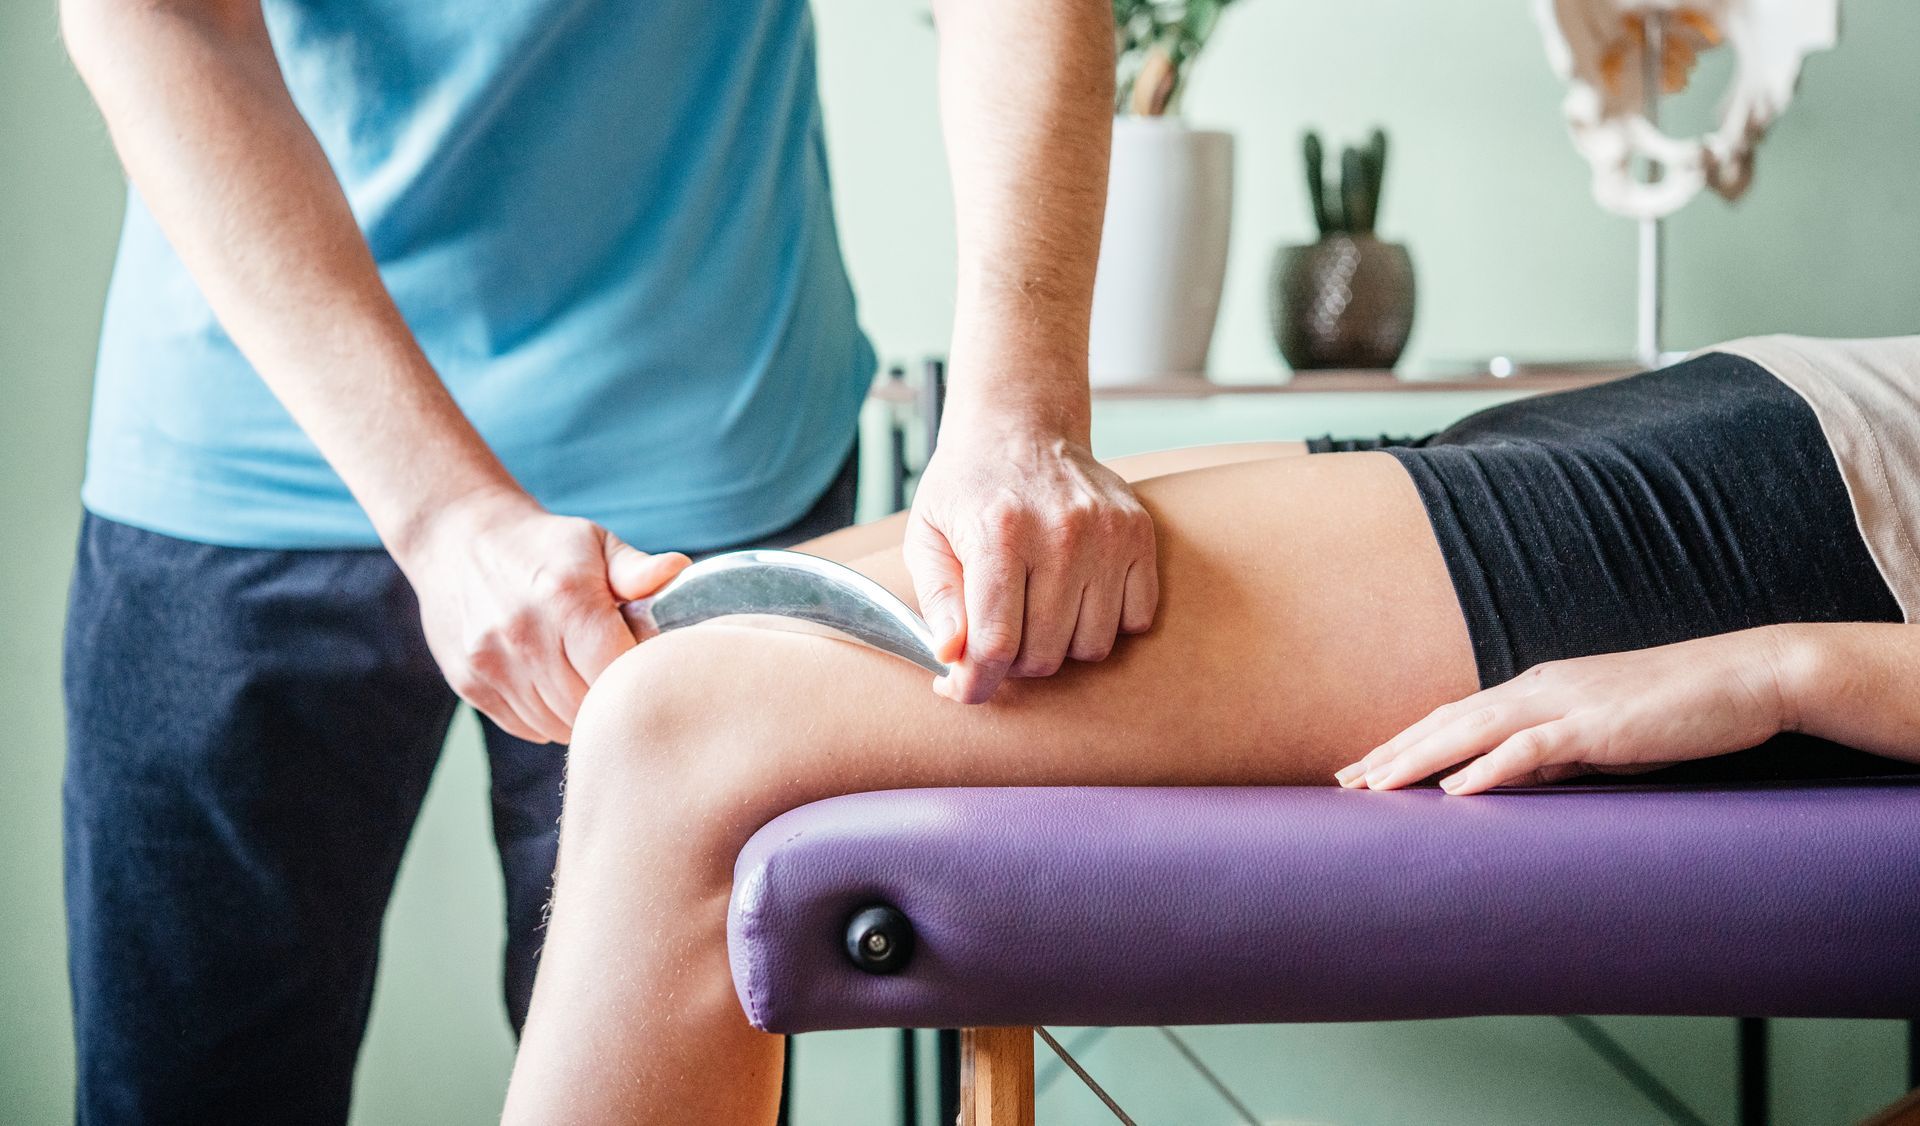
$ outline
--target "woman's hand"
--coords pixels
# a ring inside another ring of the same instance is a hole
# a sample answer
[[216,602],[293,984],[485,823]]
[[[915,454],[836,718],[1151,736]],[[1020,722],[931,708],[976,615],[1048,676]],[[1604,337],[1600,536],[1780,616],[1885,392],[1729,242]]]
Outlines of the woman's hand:
[[1472,760],[1470,764],[1440,781],[1442,789],[1457,795],[1477,793],[1496,786],[1541,784],[1594,770],[1628,773],[1749,748],[1798,725],[1782,683],[1783,642],[1779,627],[1764,627],[1653,648],[1544,663],[1512,680],[1436,710],[1335,776],[1345,788],[1395,789]]
[[511,734],[531,742],[566,743],[585,692],[609,664],[637,643],[619,604],[652,594],[690,562],[679,552],[649,556],[589,520],[550,514],[522,493],[505,491],[471,500],[438,513],[418,543],[396,555],[417,594],[428,647],[456,693]]

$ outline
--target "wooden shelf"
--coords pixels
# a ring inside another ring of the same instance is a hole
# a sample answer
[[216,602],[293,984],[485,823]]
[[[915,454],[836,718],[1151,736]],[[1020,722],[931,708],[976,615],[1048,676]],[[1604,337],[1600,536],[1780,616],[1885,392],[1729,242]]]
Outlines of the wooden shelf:
[[1124,386],[1093,388],[1095,400],[1179,398],[1211,398],[1215,396],[1334,393],[1426,393],[1507,391],[1540,392],[1578,388],[1614,380],[1633,373],[1633,367],[1537,369],[1503,378],[1482,374],[1460,377],[1401,378],[1385,370],[1331,370],[1300,373],[1285,381],[1223,382],[1190,378],[1171,378]]
[[[1343,393],[1396,393],[1498,392],[1539,393],[1580,388],[1619,379],[1640,370],[1630,365],[1585,364],[1581,365],[1527,367],[1507,377],[1481,373],[1467,375],[1402,378],[1387,370],[1329,370],[1300,373],[1285,381],[1218,382],[1194,377],[1170,377],[1122,386],[1093,387],[1094,401],[1167,400],[1171,399],[1198,400],[1224,396]],[[912,383],[881,378],[874,383],[872,398],[882,401],[910,405],[918,401]]]

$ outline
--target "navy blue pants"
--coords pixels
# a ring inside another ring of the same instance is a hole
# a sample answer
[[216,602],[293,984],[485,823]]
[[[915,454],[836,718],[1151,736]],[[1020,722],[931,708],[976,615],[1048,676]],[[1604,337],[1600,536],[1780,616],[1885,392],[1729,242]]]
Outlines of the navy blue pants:
[[[187,542],[88,515],[82,528],[69,611],[64,667],[69,746],[64,787],[66,891],[78,1066],[77,1118],[80,1123],[343,1123],[374,982],[379,931],[395,876],[457,703],[427,651],[412,589],[384,551],[242,550]],[[505,998],[516,1031],[525,1015],[538,955],[538,930],[556,855],[563,750],[526,743],[482,721],[491,770],[492,826],[506,885]],[[853,461],[804,519],[759,544],[787,544],[846,525],[853,518]]]

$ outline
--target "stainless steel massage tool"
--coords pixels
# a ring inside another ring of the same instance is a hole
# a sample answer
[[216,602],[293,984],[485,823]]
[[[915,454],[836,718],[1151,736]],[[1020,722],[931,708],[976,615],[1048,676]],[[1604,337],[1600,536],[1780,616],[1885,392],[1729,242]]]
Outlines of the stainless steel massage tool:
[[690,565],[652,596],[624,604],[621,609],[641,637],[719,618],[745,615],[766,618],[773,628],[818,627],[912,662],[941,676],[950,670],[936,655],[936,642],[927,624],[896,596],[869,578],[841,564],[803,553],[780,550],[743,550],[716,555]]

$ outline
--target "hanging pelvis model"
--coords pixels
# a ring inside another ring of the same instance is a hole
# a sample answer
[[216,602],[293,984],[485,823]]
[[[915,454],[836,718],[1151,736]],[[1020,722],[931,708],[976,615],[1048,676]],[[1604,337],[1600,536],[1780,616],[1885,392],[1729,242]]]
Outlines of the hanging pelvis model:
[[[1534,0],[1551,63],[1570,88],[1563,107],[1576,146],[1591,166],[1594,199],[1606,210],[1634,218],[1660,218],[1679,210],[1705,186],[1731,201],[1744,191],[1752,177],[1754,148],[1791,100],[1806,55],[1835,46],[1839,0]],[[1724,44],[1735,53],[1735,71],[1713,132],[1682,140],[1660,131],[1646,113],[1650,84],[1664,94],[1684,89],[1697,55]],[[1657,75],[1647,69],[1649,30],[1658,31]],[[1635,176],[1635,158],[1658,168],[1658,177],[1643,180]]]

